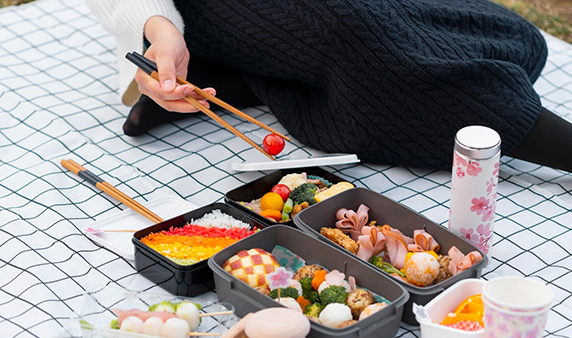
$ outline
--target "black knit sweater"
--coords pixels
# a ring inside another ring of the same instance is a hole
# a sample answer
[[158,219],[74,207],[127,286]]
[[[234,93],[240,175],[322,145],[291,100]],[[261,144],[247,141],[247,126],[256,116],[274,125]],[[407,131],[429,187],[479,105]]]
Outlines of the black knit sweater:
[[175,1],[185,20],[187,42],[192,56],[213,60],[222,65],[242,71],[248,84],[295,138],[312,147],[326,151],[356,153],[363,161],[407,166],[451,169],[453,141],[456,131],[467,125],[485,125],[497,130],[502,138],[502,150],[505,154],[518,146],[537,120],[541,107],[539,97],[532,86],[545,64],[547,53],[546,44],[538,30],[520,16],[486,0],[210,0],[206,1]]

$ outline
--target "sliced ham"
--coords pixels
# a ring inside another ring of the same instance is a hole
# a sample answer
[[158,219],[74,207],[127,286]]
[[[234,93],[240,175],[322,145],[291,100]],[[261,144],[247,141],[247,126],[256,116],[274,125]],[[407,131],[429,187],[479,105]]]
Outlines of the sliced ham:
[[470,252],[466,256],[458,249],[454,246],[449,250],[448,254],[450,258],[449,266],[449,270],[452,275],[455,275],[471,267],[479,262],[483,259],[482,255],[477,251]]
[[382,228],[382,232],[385,237],[386,241],[386,246],[387,254],[389,258],[391,264],[398,269],[403,269],[404,267],[406,254],[408,253],[408,244],[405,239],[403,235],[398,231],[394,231],[389,225],[384,225]]
[[149,318],[154,317],[158,317],[164,322],[171,318],[180,318],[176,314],[166,311],[145,311],[138,309],[123,310],[116,308],[111,309],[117,316],[117,322],[120,327],[123,320],[128,317],[134,316],[139,318],[143,321],[145,321]]
[[357,256],[364,260],[368,261],[371,257],[380,253],[385,250],[386,244],[386,238],[376,227],[364,226],[362,229],[362,235],[358,237],[360,245]]
[[414,231],[413,239],[417,248],[420,248],[420,250],[409,250],[412,251],[430,251],[439,252],[440,246],[434,238],[428,233],[424,229]]
[[336,213],[336,218],[339,220],[335,223],[336,227],[356,241],[361,234],[362,228],[367,224],[369,217],[368,213],[369,209],[366,205],[362,204],[358,207],[358,212],[344,208],[339,209]]

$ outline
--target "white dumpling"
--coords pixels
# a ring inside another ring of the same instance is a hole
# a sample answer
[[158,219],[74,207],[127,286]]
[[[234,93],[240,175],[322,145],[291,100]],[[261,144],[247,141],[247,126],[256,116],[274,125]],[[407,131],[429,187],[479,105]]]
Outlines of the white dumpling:
[[190,331],[188,323],[184,319],[178,318],[169,318],[164,324],[161,329],[160,336],[168,338],[186,338],[189,331]]
[[160,318],[156,317],[150,317],[145,321],[141,327],[140,333],[145,334],[158,336],[160,334],[162,326],[163,326],[163,322]]
[[195,304],[191,302],[183,302],[177,306],[176,315],[188,322],[190,332],[193,331],[198,327],[200,323],[199,310]]
[[122,321],[120,328],[121,331],[134,332],[139,333],[142,326],[143,325],[143,321],[138,317],[135,316],[131,316],[126,318]]

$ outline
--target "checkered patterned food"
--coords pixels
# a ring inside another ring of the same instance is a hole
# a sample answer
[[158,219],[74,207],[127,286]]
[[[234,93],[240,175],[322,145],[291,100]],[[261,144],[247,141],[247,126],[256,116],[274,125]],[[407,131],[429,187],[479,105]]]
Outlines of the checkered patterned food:
[[223,264],[223,268],[234,276],[246,283],[255,288],[269,284],[267,282],[266,275],[275,271],[280,266],[273,255],[262,249],[258,248],[254,248],[249,250],[242,250],[230,258]]

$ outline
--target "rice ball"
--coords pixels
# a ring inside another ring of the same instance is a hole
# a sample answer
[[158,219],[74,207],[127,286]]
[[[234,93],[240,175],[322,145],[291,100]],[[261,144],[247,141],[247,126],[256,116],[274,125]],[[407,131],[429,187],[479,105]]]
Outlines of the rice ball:
[[304,313],[303,312],[300,305],[299,304],[294,298],[288,297],[283,297],[285,298],[276,299],[279,303],[297,312],[302,313]]
[[143,322],[139,317],[133,316],[132,316],[125,318],[122,322],[120,328],[121,331],[132,332],[136,332],[136,333],[140,332],[140,330],[143,324]]
[[417,252],[411,256],[409,260],[405,264],[405,268],[407,276],[411,281],[417,285],[421,286],[425,286],[430,284],[434,282],[437,277],[439,273],[439,263],[437,259],[432,255],[428,253],[424,252]]
[[374,303],[369,305],[361,312],[359,316],[359,320],[362,320],[368,317],[386,307],[388,305],[385,303]]
[[320,312],[319,319],[322,324],[329,327],[336,328],[344,322],[349,321],[353,319],[352,315],[351,310],[347,305],[336,303],[329,304]]

